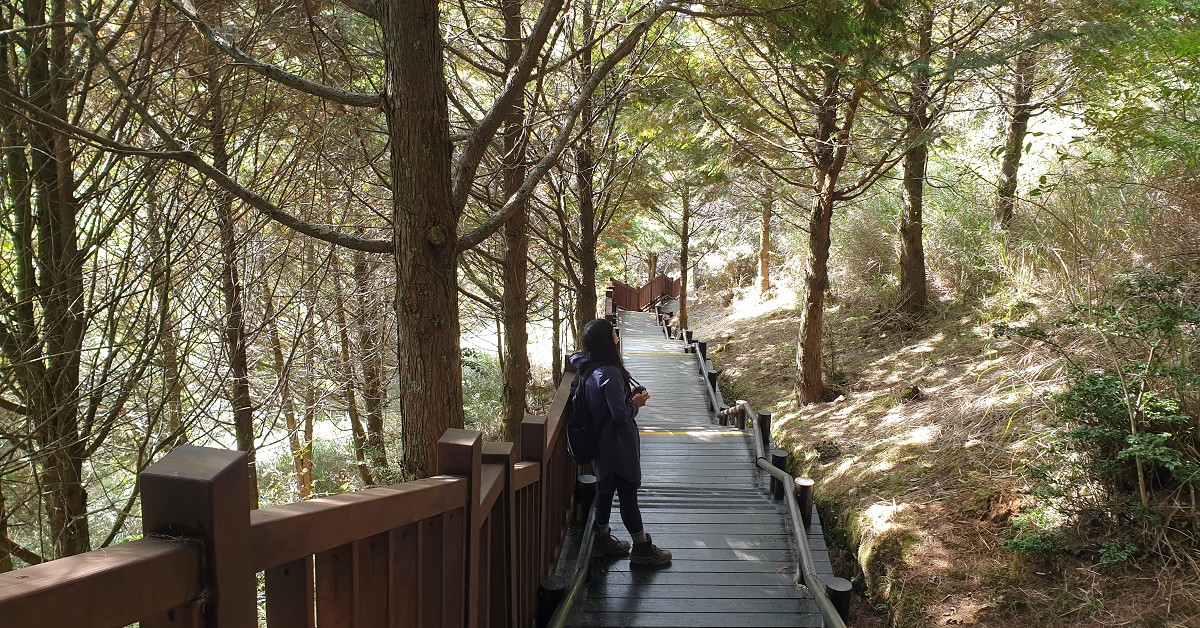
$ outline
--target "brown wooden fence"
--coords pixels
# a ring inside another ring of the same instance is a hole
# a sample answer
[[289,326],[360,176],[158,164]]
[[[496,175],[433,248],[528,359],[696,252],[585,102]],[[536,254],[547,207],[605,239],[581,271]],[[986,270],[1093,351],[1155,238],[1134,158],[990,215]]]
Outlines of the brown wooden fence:
[[483,442],[479,432],[451,429],[439,440],[437,477],[252,511],[248,508],[246,453],[187,446],[174,450],[141,474],[144,539],[0,574],[0,625],[19,627],[119,627],[140,621],[142,626],[301,628],[319,626],[454,628],[534,625],[538,584],[552,573],[570,519],[576,468],[566,451],[563,412],[574,374],[566,374],[546,417],[528,417],[522,425],[522,450],[516,453],[511,443]]
[[665,275],[660,274],[640,288],[636,288],[615,279],[611,279],[611,291],[613,305],[622,309],[640,311],[649,307],[654,300],[664,295],[674,298],[680,298],[681,284],[680,279],[673,279]]

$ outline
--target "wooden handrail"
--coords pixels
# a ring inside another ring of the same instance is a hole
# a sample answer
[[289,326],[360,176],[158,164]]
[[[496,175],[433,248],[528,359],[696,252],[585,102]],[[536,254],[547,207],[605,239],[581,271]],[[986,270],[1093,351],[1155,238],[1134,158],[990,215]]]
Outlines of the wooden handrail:
[[162,615],[198,599],[202,590],[200,543],[192,541],[156,538],[144,538],[111,547],[44,563],[0,575],[0,624],[7,626],[124,626],[142,619]]
[[379,487],[252,511],[251,520],[252,570],[259,572],[326,551],[406,525],[434,517],[464,506],[467,498],[467,482],[461,478],[442,476],[383,487]]
[[523,443],[519,457],[510,443],[483,443],[479,432],[450,429],[439,443],[440,476],[253,511],[248,508],[246,453],[186,446],[178,448],[142,473],[143,512],[148,534],[170,534],[175,540],[152,537],[0,575],[0,624],[19,626],[117,627],[140,621],[147,627],[168,626],[237,628],[261,625],[254,573],[264,571],[267,627],[312,628],[316,623],[457,628],[528,626],[534,622],[538,582],[550,575],[572,511],[574,466],[566,452],[563,413],[573,373],[562,380],[547,416],[527,417],[522,426]]

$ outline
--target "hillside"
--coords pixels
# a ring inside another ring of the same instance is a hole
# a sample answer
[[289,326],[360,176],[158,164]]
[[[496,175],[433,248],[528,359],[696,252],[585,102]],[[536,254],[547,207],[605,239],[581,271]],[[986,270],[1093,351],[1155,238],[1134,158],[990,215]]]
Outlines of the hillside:
[[1035,512],[1026,509],[1032,488],[1026,472],[1047,450],[1045,420],[1065,374],[1053,355],[1035,344],[995,338],[983,315],[967,306],[941,304],[924,322],[905,321],[867,301],[846,294],[827,312],[827,374],[840,393],[837,402],[798,407],[792,390],[798,314],[787,297],[759,303],[756,294],[721,308],[716,299],[704,299],[692,316],[697,338],[708,340],[726,400],[745,399],[774,413],[774,436],[792,455],[792,472],[816,478],[818,507],[836,538],[838,568],[857,585],[854,626],[1200,626],[1200,591],[1195,573],[1144,562],[1065,551],[1018,553],[1003,546]]

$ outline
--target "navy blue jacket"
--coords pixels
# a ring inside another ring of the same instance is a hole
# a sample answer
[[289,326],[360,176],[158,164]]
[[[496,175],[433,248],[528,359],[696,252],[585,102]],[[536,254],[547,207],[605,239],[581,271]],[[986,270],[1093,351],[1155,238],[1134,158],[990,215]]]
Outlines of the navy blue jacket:
[[[597,366],[582,383],[587,406],[593,417],[609,421],[601,432],[597,456],[593,463],[593,469],[598,480],[604,480],[611,472],[628,481],[641,483],[640,452],[640,435],[635,419],[639,409],[618,366],[605,364]],[[590,357],[582,351],[569,356],[569,361],[580,374],[590,367]]]

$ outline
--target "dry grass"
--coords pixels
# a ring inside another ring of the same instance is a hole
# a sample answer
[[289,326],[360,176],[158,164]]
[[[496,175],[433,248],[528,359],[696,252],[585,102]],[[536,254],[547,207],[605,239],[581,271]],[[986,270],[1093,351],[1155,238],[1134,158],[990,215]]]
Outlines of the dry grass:
[[[1048,396],[1062,376],[1054,357],[1038,347],[992,337],[977,312],[966,307],[943,305],[919,325],[872,309],[872,303],[845,298],[828,311],[826,344],[832,383],[843,393],[837,402],[798,407],[791,388],[798,317],[789,301],[736,301],[728,308],[701,305],[693,314],[699,338],[708,339],[727,399],[744,398],[775,413],[775,439],[794,452],[792,470],[818,478],[818,504],[840,538],[834,539],[846,552],[839,568],[865,593],[855,617],[855,626],[1200,626],[1200,575],[1128,564],[1095,565],[1071,558],[1034,558],[1004,549],[1000,542],[1013,537],[1011,525],[1028,497],[1023,469],[1043,455],[1046,438],[1040,419],[1049,410]],[[909,400],[916,386],[921,399]]]

